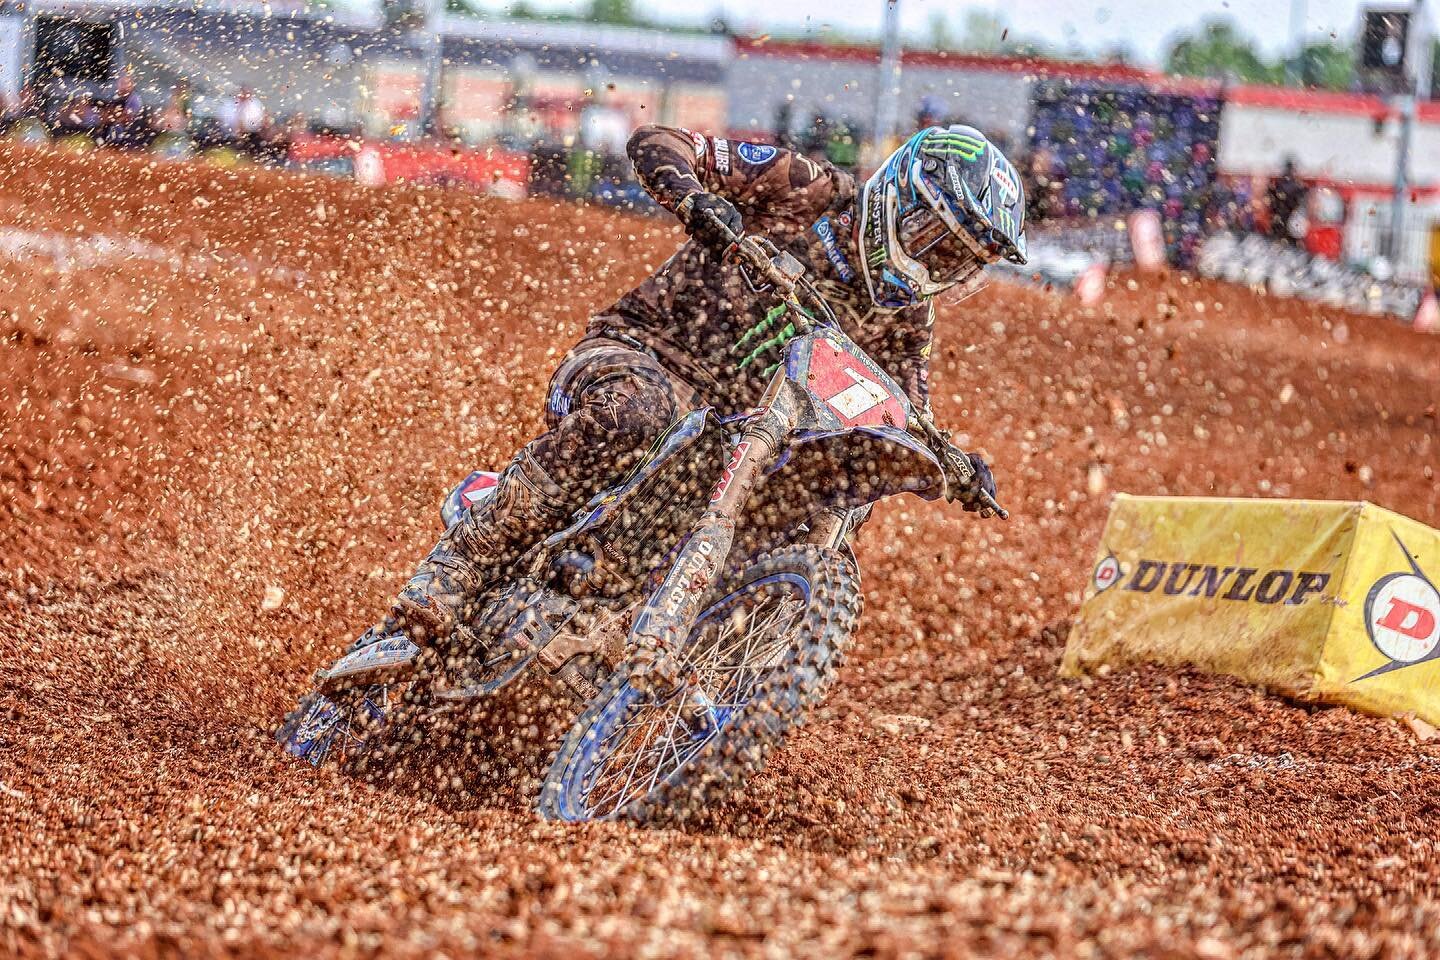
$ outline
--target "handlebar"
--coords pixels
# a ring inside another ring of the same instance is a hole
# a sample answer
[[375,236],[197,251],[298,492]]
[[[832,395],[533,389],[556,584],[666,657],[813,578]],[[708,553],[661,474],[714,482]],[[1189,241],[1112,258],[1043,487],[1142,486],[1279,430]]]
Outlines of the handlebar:
[[838,326],[838,321],[827,301],[804,276],[805,266],[792,255],[779,249],[766,238],[737,233],[729,228],[713,210],[705,210],[704,214],[723,239],[729,244],[725,256],[733,257],[751,268],[773,288],[778,298],[795,309],[791,319],[802,334],[810,331],[813,318],[800,301],[802,294],[820,314],[823,321]]
[[[912,413],[906,426],[921,435],[947,468],[952,469],[958,474],[960,484],[969,485],[975,477],[975,471],[966,454],[950,443],[949,435],[937,427],[927,418]],[[979,511],[982,517],[996,516],[1003,520],[1008,520],[1009,514],[988,491],[981,489],[976,496],[979,503]],[[946,480],[948,488],[950,478],[947,474]]]
[[[804,265],[792,255],[778,249],[770,240],[732,231],[713,210],[704,210],[711,224],[729,244],[728,253],[751,267],[774,288],[779,299],[795,308],[794,322],[798,331],[805,334],[812,326],[810,315],[800,304],[799,296],[802,292],[822,313],[827,322],[838,327],[838,321],[827,301],[804,276]],[[906,427],[925,440],[944,467],[947,492],[951,481],[950,472],[956,473],[960,484],[968,486],[976,475],[968,456],[950,443],[949,436],[926,417],[912,412]],[[977,496],[982,517],[997,516],[1004,521],[1010,514],[986,491],[980,490]]]
[[705,210],[704,215],[710,219],[712,225],[728,243],[735,256],[754,268],[779,289],[789,292],[793,291],[797,277],[781,269],[772,259],[760,241],[751,235],[738,234],[726,225],[713,210]]

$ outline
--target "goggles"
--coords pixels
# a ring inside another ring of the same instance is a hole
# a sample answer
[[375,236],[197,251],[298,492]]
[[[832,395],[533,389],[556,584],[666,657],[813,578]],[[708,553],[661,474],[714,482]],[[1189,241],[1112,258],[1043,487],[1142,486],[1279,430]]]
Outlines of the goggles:
[[[963,223],[953,213],[942,192],[932,185],[919,162],[911,170],[911,182],[925,201],[901,216],[897,237],[904,255],[913,262],[923,266],[933,284],[947,284],[966,281],[986,265],[1007,258],[1011,245],[1009,238],[992,226],[983,214],[966,210],[967,215]],[[963,199],[967,208],[974,202],[968,195]]]
[[933,210],[922,208],[913,211],[902,219],[898,233],[901,248],[908,258],[923,266],[933,284],[948,284],[965,279],[989,261],[982,257],[975,247],[964,241],[970,238],[957,235]]

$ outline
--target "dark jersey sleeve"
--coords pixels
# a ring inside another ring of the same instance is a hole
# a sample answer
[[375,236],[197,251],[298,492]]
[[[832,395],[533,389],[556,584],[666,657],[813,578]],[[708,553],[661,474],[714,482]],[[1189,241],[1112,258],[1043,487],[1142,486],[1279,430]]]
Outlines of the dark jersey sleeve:
[[913,408],[927,416],[931,416],[929,388],[929,367],[933,342],[934,304],[929,302],[907,308],[899,313],[896,324],[899,341],[897,379],[905,390]]
[[770,145],[735,141],[722,137],[712,137],[680,128],[646,124],[635,131],[626,148],[641,183],[654,199],[672,212],[685,197],[700,191],[716,193],[733,203],[747,220],[760,228],[782,226],[804,229],[829,208],[837,190],[836,170],[827,163],[814,161],[800,154]]

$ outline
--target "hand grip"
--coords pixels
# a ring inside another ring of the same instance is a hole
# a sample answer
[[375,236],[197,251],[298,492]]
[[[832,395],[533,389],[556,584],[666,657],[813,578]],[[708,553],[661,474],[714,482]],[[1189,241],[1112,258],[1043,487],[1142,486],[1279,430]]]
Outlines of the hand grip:
[[[784,300],[795,297],[798,284],[804,272],[803,265],[792,256],[777,249],[768,240],[763,242],[750,235],[735,232],[726,225],[713,210],[706,209],[702,211],[719,233],[730,245],[726,257],[733,256],[747,264],[761,277],[776,288],[778,298]],[[800,316],[805,315],[802,309]]]
[[722,237],[732,244],[738,244],[741,236],[731,229],[718,215],[714,210],[706,209],[702,212],[717,229]]
[[1010,514],[987,492],[982,490],[979,494],[979,499],[982,505],[980,512],[983,517],[992,515],[996,516],[1002,520],[1008,520]]
[[[974,472],[967,459],[953,459],[947,456],[946,450],[959,451],[949,441],[949,434],[939,429],[927,418],[912,413],[906,425],[913,432],[919,432],[929,443],[932,449],[941,460],[951,462],[960,474],[962,482],[968,484]],[[996,516],[1003,520],[1007,520],[1010,514],[986,491],[982,489],[978,493],[977,498],[980,504],[979,514],[983,517]]]

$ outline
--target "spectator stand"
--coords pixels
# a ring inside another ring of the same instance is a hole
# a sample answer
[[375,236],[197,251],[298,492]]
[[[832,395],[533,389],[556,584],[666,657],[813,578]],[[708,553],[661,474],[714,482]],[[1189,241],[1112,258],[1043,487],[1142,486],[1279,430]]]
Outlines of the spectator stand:
[[1222,103],[1218,90],[1207,84],[1179,84],[1151,87],[1056,79],[1037,83],[1030,146],[1033,157],[1045,157],[1048,169],[1031,169],[1031,189],[1042,188],[1041,216],[1071,219],[1116,217],[1147,207],[1160,213],[1170,262],[1186,267],[1194,262],[1215,200],[1217,179],[1216,158]]
[[1408,323],[1415,317],[1424,295],[1422,287],[1394,280],[1393,275],[1379,276],[1359,266],[1345,264],[1312,254],[1302,247],[1255,233],[1247,234],[1223,231],[1210,236],[1203,244],[1196,269],[1203,276],[1247,286],[1275,296],[1302,298],[1359,313],[1394,316]]

